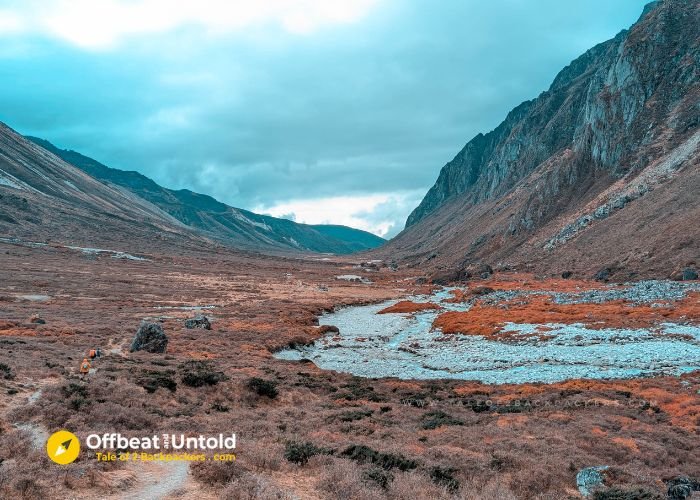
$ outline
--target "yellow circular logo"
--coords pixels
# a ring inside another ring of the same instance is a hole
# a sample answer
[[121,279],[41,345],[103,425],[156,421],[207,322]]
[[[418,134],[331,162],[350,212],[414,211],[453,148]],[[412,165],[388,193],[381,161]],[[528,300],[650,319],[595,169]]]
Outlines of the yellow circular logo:
[[63,465],[69,464],[76,460],[80,451],[80,443],[78,438],[72,433],[65,430],[61,430],[51,435],[47,442],[46,449],[49,458],[56,463]]

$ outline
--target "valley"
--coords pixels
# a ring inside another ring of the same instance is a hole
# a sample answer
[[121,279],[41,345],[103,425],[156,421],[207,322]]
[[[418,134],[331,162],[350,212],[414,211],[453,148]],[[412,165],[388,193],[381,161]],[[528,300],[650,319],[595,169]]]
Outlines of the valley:
[[[174,253],[157,245],[140,253],[144,260],[116,259],[107,254],[86,253],[54,246],[23,246],[2,241],[0,361],[9,371],[2,384],[2,491],[23,487],[31,496],[50,491],[96,499],[110,493],[123,497],[143,491],[161,491],[169,497],[312,498],[404,498],[410,494],[425,498],[451,498],[456,484],[463,497],[528,498],[544,492],[552,497],[577,497],[577,473],[592,465],[611,466],[604,479],[607,489],[665,491],[667,482],[680,475],[696,475],[700,465],[695,452],[700,404],[700,377],[686,369],[697,364],[697,316],[670,319],[678,325],[649,335],[623,327],[628,318],[620,313],[614,330],[552,325],[535,335],[554,337],[543,343],[565,349],[573,335],[586,346],[576,348],[592,356],[589,344],[606,345],[608,335],[638,337],[618,339],[620,347],[666,341],[689,346],[681,371],[662,359],[654,373],[627,373],[635,378],[598,379],[574,370],[561,382],[535,383],[513,377],[492,379],[482,370],[483,383],[454,373],[433,381],[440,372],[392,372],[390,363],[371,351],[376,329],[381,336],[435,321],[435,315],[466,311],[473,290],[493,289],[496,296],[537,298],[541,293],[554,294],[562,303],[574,296],[584,301],[603,295],[620,300],[659,300],[659,289],[667,300],[685,301],[696,293],[697,283],[679,282],[627,286],[532,276],[503,275],[448,289],[426,283],[425,276],[408,269],[393,270],[382,262],[370,271],[356,258],[252,256],[229,251]],[[191,464],[172,491],[165,486],[176,479],[167,465],[148,465],[148,478],[128,464],[100,463],[86,454],[66,470],[49,466],[43,449],[33,447],[29,428],[47,432],[68,427],[82,437],[89,432],[114,429],[140,436],[158,432],[237,432],[236,463]],[[323,345],[338,334],[336,356],[348,347],[367,360],[349,358],[349,368],[325,364],[323,359],[287,361],[275,355],[290,346]],[[373,315],[364,340],[350,339],[365,324],[342,314],[358,309],[374,311],[405,298],[441,304],[441,311]],[[169,339],[166,353],[129,352],[129,346],[142,319],[159,323]],[[418,331],[418,347],[400,333],[388,342],[423,354],[431,345],[465,344],[456,334],[430,333]],[[536,348],[528,326],[503,326],[502,333],[515,336],[494,341],[501,359],[511,350]],[[183,377],[191,361],[202,363],[206,370],[226,375],[212,385],[189,386]],[[88,350],[97,346],[104,352],[85,381],[78,380],[78,364]],[[404,459],[385,468],[358,454],[358,446]],[[184,320],[203,313],[211,322],[211,330],[185,328]],[[274,398],[251,388],[250,379],[266,380],[275,387]],[[308,458],[298,459],[294,447],[303,444]],[[340,327],[340,333],[325,333],[329,321]],[[364,281],[337,279],[345,275],[359,275]],[[491,359],[484,347],[476,357]],[[530,368],[548,366],[539,359]],[[111,247],[128,253],[129,245]]]

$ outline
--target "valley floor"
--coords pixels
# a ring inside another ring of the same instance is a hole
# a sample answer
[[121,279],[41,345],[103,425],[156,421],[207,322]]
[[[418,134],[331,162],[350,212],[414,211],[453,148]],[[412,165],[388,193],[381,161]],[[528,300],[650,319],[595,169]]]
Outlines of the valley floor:
[[[160,249],[141,255],[83,249],[3,241],[0,245],[0,425],[0,497],[79,496],[83,498],[342,498],[581,498],[582,469],[607,465],[601,475],[610,496],[618,489],[665,499],[669,481],[682,475],[700,480],[700,373],[615,380],[568,380],[550,384],[534,383],[490,385],[474,381],[365,378],[317,368],[312,362],[279,360],[272,353],[329,336],[328,327],[318,327],[318,316],[339,306],[375,303],[434,292],[416,269],[358,268],[359,259],[258,257],[220,251],[172,255]],[[50,462],[43,448],[47,434],[66,428],[83,438],[89,433],[119,432],[133,436],[167,432],[206,434],[237,433],[238,439],[235,463],[100,463],[85,449],[76,463],[63,467]],[[444,331],[477,322],[481,336],[502,335],[503,310],[487,309],[486,296],[468,295],[480,286],[501,290],[545,290],[563,293],[602,289],[600,283],[499,275],[452,294],[456,302],[474,301],[471,310],[441,312]],[[631,315],[620,307],[551,308],[537,299],[512,307],[512,313],[530,323],[563,323],[562,315],[608,321],[618,327],[639,327],[640,322],[670,318],[677,323],[698,325],[697,296],[690,291],[655,318],[653,308]],[[160,321],[169,339],[167,354],[131,353],[129,347],[141,320]],[[94,347],[104,352],[84,381],[77,375],[81,359]],[[212,330],[184,328],[184,320],[202,312],[212,321]],[[202,384],[191,383],[193,366]]]

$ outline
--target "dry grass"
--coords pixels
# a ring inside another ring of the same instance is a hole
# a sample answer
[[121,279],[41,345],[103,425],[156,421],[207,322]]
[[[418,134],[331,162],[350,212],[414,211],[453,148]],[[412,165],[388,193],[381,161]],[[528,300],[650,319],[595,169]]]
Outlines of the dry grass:
[[664,322],[673,321],[690,322],[697,324],[700,319],[700,294],[694,293],[672,306],[654,307],[646,305],[637,305],[623,301],[616,301],[599,304],[556,304],[547,296],[537,296],[496,306],[479,302],[467,311],[451,311],[438,315],[432,326],[447,334],[457,333],[503,339],[514,333],[502,331],[507,322],[519,324],[572,324],[579,323],[595,329],[604,328],[653,328]]
[[[78,260],[71,254],[46,256],[42,273],[21,266],[30,256],[8,257],[8,267],[24,271],[0,275],[6,286],[29,293],[28,282],[48,276],[64,276],[44,287],[53,300],[43,303],[3,302],[0,362],[9,366],[14,378],[0,381],[2,391],[0,433],[0,497],[15,498],[59,493],[71,497],[97,497],[107,489],[130,492],[128,477],[105,486],[106,473],[115,471],[115,464],[101,466],[85,456],[65,471],[48,463],[42,450],[27,448],[26,438],[11,426],[16,422],[36,422],[50,431],[67,427],[83,437],[90,432],[120,432],[135,435],[163,432],[205,433],[236,432],[239,438],[235,468],[192,469],[192,480],[203,493],[225,498],[427,498],[558,499],[576,495],[576,471],[590,465],[610,465],[615,473],[611,480],[622,489],[642,487],[661,492],[667,479],[681,474],[700,478],[700,457],[695,453],[700,423],[700,372],[677,378],[659,378],[624,381],[571,381],[549,385],[536,384],[491,386],[471,382],[374,380],[319,370],[314,364],[277,361],[270,352],[295,340],[312,341],[318,313],[342,305],[384,300],[408,293],[404,274],[381,271],[373,274],[374,285],[335,283],[332,277],[352,269],[350,265],[277,260],[256,261],[222,254],[199,259],[184,257],[156,259],[146,265],[120,261],[117,274],[109,262]],[[141,319],[161,317],[170,341],[166,355],[123,353]],[[182,323],[191,311],[154,309],[165,305],[217,304],[210,312],[213,331],[187,331]],[[298,466],[284,458],[287,442],[309,443],[325,452]],[[97,372],[81,383],[74,373],[87,348],[100,345],[107,354],[95,363]],[[415,462],[415,467],[404,470],[385,458],[361,460],[343,452],[356,445],[382,454]],[[48,323],[30,327],[22,321],[38,313]],[[206,382],[187,385],[182,379],[190,371]],[[40,386],[44,391],[33,405],[26,400]],[[483,308],[481,315],[499,315],[499,310]],[[334,283],[326,293],[318,290],[320,283]],[[547,312],[529,308],[541,321]],[[533,286],[552,288],[557,284],[533,282]],[[622,306],[615,305],[609,314],[620,315]],[[456,490],[447,475],[460,483]]]

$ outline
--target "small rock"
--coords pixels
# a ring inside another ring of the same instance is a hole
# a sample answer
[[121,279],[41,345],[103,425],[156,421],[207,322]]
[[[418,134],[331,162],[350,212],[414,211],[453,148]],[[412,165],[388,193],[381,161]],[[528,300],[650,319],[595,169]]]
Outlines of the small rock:
[[130,348],[130,352],[140,351],[144,351],[152,353],[164,353],[166,350],[168,342],[168,338],[160,324],[143,321],[137,331]]
[[196,328],[202,329],[211,330],[211,326],[210,322],[206,316],[202,315],[197,315],[196,317],[185,320],[185,327],[189,329],[198,329]]
[[570,271],[564,271],[563,273],[562,271],[561,277],[564,279],[568,279],[574,274]]
[[474,288],[470,290],[471,295],[480,296],[487,295],[492,293],[496,291],[493,288],[485,286],[480,286]]
[[318,288],[319,291],[325,292],[329,291],[329,287],[325,285],[319,285]]
[[613,272],[612,268],[607,267],[600,270],[594,275],[594,279],[598,281],[608,281],[613,273]]
[[380,267],[378,263],[370,261],[371,262],[364,262],[360,263],[360,267],[365,269],[366,270],[375,271],[379,271]]
[[597,466],[585,468],[579,471],[576,478],[577,487],[581,495],[585,498],[589,497],[598,489],[604,486],[604,477],[602,473],[610,467],[608,466]]
[[318,327],[318,331],[321,335],[329,333],[339,333],[339,329],[337,326],[331,325],[322,325]]
[[698,278],[698,274],[696,270],[692,268],[688,267],[683,270],[682,276],[682,280],[684,281],[697,280]]
[[493,269],[490,265],[483,263],[477,263],[467,266],[464,270],[464,272],[467,277],[478,276],[485,279],[489,278],[493,273]]
[[46,324],[46,321],[42,318],[38,316],[32,316],[30,319],[30,323],[37,324]]

